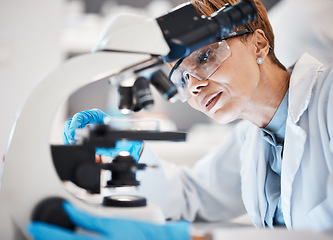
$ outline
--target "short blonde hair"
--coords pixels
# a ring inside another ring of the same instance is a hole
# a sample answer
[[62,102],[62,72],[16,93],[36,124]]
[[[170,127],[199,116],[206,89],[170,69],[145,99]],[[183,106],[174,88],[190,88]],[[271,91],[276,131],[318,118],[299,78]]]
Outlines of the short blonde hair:
[[[274,51],[274,34],[270,22],[268,18],[266,9],[263,5],[259,0],[253,0],[258,10],[257,18],[255,21],[251,22],[239,27],[235,28],[234,31],[242,29],[247,29],[253,32],[257,29],[264,31],[265,35],[268,40],[271,47],[268,55],[272,61],[274,63],[284,70],[286,70],[285,66],[276,58]],[[238,0],[191,0],[192,6],[193,4],[201,15],[209,16],[213,13],[220,9],[227,3],[234,4],[240,1]],[[244,35],[239,37],[243,40],[247,40],[246,39],[248,35]]]

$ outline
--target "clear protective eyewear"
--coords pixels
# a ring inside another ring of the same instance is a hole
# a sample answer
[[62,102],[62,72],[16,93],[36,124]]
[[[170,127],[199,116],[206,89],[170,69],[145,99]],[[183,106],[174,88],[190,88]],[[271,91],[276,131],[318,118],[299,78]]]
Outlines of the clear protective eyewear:
[[231,50],[229,46],[225,40],[229,38],[239,36],[250,32],[249,30],[246,29],[234,32],[233,32],[224,37],[221,41],[206,46],[195,51],[185,58],[182,58],[177,61],[171,70],[169,75],[169,79],[174,83],[178,91],[179,99],[183,102],[187,101],[191,94],[188,86],[190,78],[193,77],[197,79],[202,81],[206,80],[213,75],[220,66],[231,54]]

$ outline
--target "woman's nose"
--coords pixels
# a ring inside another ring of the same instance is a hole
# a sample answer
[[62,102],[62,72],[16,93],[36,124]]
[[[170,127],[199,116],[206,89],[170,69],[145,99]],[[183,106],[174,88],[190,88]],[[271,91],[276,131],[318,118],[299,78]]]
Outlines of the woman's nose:
[[197,78],[193,76],[189,76],[188,83],[188,88],[192,96],[196,96],[197,95],[201,92],[202,88],[208,85],[208,81],[206,80],[200,80]]

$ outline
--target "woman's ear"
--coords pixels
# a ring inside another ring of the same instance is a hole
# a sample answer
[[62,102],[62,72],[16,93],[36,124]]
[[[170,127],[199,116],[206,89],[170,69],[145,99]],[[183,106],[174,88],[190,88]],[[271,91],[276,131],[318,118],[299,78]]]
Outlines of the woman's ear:
[[253,42],[255,46],[256,52],[257,57],[262,57],[264,60],[267,55],[269,51],[269,42],[265,35],[264,31],[260,29],[256,29],[253,34]]

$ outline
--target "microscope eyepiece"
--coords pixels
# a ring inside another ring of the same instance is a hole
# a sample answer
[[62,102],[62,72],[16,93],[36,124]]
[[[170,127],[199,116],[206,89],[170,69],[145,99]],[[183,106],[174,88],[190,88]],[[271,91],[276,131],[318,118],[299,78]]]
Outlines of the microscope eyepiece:
[[225,35],[229,33],[233,29],[239,26],[243,25],[256,19],[257,17],[257,10],[255,5],[252,0],[243,0],[233,5],[227,4],[222,8],[214,13],[209,17],[214,20],[215,20],[220,29],[219,36],[221,39]]

